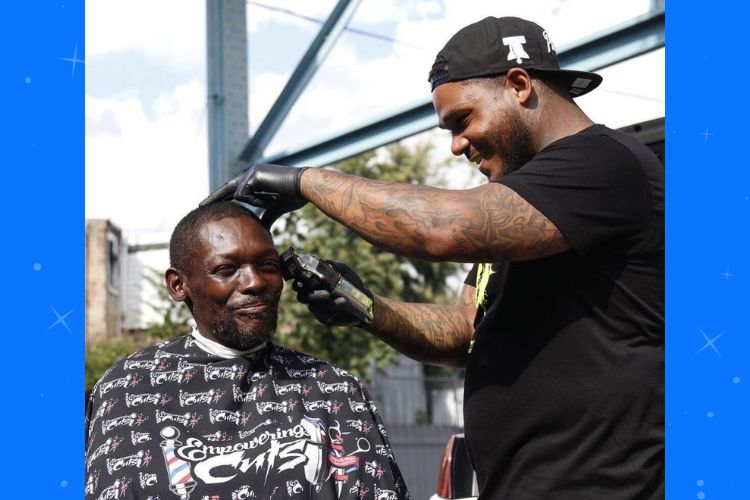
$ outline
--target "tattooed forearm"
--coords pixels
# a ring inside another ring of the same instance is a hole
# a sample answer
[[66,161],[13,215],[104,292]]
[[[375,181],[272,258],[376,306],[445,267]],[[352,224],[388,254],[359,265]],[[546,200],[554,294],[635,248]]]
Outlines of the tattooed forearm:
[[429,363],[457,366],[464,364],[469,343],[473,333],[473,314],[469,314],[470,310],[465,308],[460,304],[456,306],[406,303],[376,296],[375,307],[375,322],[368,330],[402,353],[418,361]]
[[513,191],[503,185],[492,183],[469,190],[447,190],[415,185],[371,180],[321,169],[308,169],[302,177],[302,189],[304,196],[329,216],[345,225],[373,244],[397,254],[429,260],[468,262],[535,259],[561,252],[571,247],[551,221]]

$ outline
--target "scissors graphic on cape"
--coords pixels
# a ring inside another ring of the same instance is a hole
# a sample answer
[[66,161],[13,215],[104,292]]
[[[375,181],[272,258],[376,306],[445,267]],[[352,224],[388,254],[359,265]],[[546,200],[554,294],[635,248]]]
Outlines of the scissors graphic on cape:
[[330,445],[328,456],[328,461],[331,467],[329,477],[332,475],[337,484],[337,492],[340,497],[344,484],[349,480],[349,473],[356,471],[360,466],[360,457],[358,454],[369,452],[371,448],[370,442],[364,437],[359,437],[353,442],[357,445],[355,450],[347,453],[344,446],[345,436],[352,433],[341,431],[340,423],[336,420],[336,425],[329,427],[328,434]]

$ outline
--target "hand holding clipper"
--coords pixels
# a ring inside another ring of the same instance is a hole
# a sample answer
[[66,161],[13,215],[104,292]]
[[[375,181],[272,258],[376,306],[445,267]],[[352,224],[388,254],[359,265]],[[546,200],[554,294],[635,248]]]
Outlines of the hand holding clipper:
[[313,314],[321,323],[332,326],[366,326],[372,323],[373,294],[366,288],[357,274],[344,263],[324,260],[309,254],[295,253],[292,247],[281,254],[282,274],[286,280],[294,279],[293,287],[297,292],[297,300],[307,305]]

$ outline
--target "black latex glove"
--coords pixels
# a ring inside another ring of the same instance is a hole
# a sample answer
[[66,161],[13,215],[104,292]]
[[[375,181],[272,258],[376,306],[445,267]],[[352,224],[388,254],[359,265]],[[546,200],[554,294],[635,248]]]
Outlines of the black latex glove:
[[290,167],[268,164],[256,164],[243,174],[227,182],[199,204],[201,206],[214,202],[234,199],[252,206],[264,209],[260,219],[268,228],[280,215],[300,208],[307,203],[300,193],[300,181],[302,173],[307,167]]
[[[347,298],[321,288],[312,288],[295,279],[292,286],[297,293],[297,300],[307,306],[317,320],[326,325],[333,326],[367,326],[359,318],[348,311],[347,306],[348,302]],[[336,268],[347,281],[359,289],[372,300],[374,295],[364,284],[358,275],[347,265],[339,261],[326,260],[326,262]]]

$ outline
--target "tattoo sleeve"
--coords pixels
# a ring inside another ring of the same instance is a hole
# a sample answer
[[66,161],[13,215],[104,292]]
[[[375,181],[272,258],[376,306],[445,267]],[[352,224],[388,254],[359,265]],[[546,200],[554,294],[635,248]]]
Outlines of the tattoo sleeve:
[[376,296],[375,305],[375,322],[368,330],[399,351],[420,362],[455,366],[459,366],[465,363],[469,343],[473,335],[473,320],[476,310],[473,299],[473,288],[466,286],[457,305],[440,305],[407,303]]
[[349,228],[374,245],[395,253],[424,260],[464,262],[494,262],[502,260],[529,260],[556,254],[569,249],[570,245],[551,221],[514,191],[501,184],[491,183],[469,190],[448,190],[408,184],[373,180],[322,169],[307,169],[302,177],[302,191],[304,196],[326,214]]

